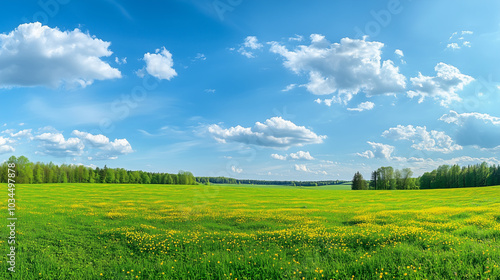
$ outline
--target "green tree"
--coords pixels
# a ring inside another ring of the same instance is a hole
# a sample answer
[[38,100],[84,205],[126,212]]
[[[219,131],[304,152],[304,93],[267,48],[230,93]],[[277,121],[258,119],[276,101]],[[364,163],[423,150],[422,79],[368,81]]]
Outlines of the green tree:
[[367,184],[362,175],[360,172],[356,172],[353,178],[352,183],[351,189],[354,190],[366,190],[367,188]]
[[108,183],[115,183],[115,170],[110,168],[106,168],[106,173],[105,182]]
[[42,164],[38,163],[35,165],[34,172],[34,178],[33,183],[38,184],[40,184],[44,182],[43,170],[41,165]]

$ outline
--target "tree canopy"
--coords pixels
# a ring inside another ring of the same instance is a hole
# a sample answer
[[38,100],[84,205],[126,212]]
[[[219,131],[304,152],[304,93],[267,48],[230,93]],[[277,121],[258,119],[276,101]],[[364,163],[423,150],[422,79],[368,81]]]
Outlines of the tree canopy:
[[15,163],[16,177],[16,183],[32,184],[51,183],[128,183],[151,184],[180,184],[189,185],[196,184],[196,180],[191,172],[181,171],[177,174],[147,172],[141,171],[132,171],[121,168],[109,168],[106,166],[103,168],[96,167],[95,169],[91,167],[80,165],[71,165],[63,164],[59,166],[52,163],[40,163],[42,162],[33,163],[23,156],[18,157],[12,156],[8,161],[0,165],[0,182],[5,183],[8,179],[8,163]]

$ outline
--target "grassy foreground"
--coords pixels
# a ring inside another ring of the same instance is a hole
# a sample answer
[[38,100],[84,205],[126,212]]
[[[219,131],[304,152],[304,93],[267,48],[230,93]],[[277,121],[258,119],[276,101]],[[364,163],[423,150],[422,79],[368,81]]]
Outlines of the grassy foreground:
[[404,191],[352,191],[299,188],[268,188],[215,186],[68,184],[49,184],[45,185],[19,185],[16,190],[17,208],[17,245],[16,274],[8,273],[6,260],[8,227],[0,227],[2,253],[0,279],[381,279],[500,279],[500,187],[463,189]]

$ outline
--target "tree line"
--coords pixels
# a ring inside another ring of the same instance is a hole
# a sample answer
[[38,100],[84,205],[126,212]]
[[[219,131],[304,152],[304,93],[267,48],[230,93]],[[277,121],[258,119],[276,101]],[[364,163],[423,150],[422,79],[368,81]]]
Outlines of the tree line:
[[16,183],[29,184],[56,183],[119,183],[124,184],[128,183],[149,184],[174,184],[191,185],[196,184],[196,180],[192,173],[187,171],[179,171],[178,174],[160,173],[156,173],[140,171],[132,171],[121,168],[109,168],[105,165],[103,169],[98,167],[94,168],[81,165],[71,165],[63,164],[59,166],[52,163],[45,164],[40,162],[34,163],[29,161],[27,157],[21,156],[19,157],[11,156],[8,161],[0,165],[0,182],[5,184],[8,180],[8,163],[15,163],[16,177]]
[[451,188],[477,187],[500,185],[500,165],[488,165],[485,161],[482,164],[470,165],[462,167],[455,165],[451,166],[447,165],[443,165],[432,171],[424,173],[420,178],[420,189]]
[[392,190],[415,189],[419,189],[420,182],[418,178],[412,178],[413,174],[412,170],[410,168],[406,168],[399,170],[389,166],[387,167],[381,167],[371,173],[371,179],[369,182],[365,181],[362,175],[358,172],[354,175],[351,189],[356,190],[366,190],[370,189],[375,190]]
[[488,165],[485,161],[484,163],[461,167],[458,165],[448,166],[450,165],[442,165],[430,172],[426,172],[421,176],[417,178],[412,177],[413,173],[410,168],[405,168],[401,170],[396,170],[392,167],[381,167],[371,173],[371,180],[366,181],[360,173],[356,172],[353,178],[352,185],[352,190],[386,190],[409,189],[426,189],[449,188],[478,187],[500,185],[500,165]]

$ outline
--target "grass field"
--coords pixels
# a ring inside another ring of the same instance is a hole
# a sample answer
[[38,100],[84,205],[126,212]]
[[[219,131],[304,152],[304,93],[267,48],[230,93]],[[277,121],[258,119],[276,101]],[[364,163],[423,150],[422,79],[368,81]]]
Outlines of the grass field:
[[228,184],[218,185],[221,187],[234,187],[255,188],[262,188],[283,189],[300,189],[321,190],[351,190],[351,185],[353,185],[349,182],[350,183],[345,183],[336,185],[314,186],[297,186],[275,185],[260,185],[238,184]]
[[[13,279],[378,279],[500,279],[500,187],[464,189],[405,191],[352,191],[299,188],[258,188],[250,186],[204,186],[48,184],[46,185],[17,185],[17,264]],[[7,226],[1,226],[3,256],[7,254]],[[10,279],[5,256],[1,262],[0,279]]]

